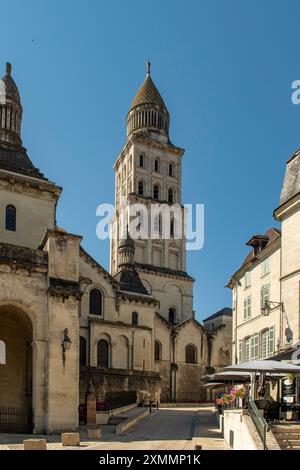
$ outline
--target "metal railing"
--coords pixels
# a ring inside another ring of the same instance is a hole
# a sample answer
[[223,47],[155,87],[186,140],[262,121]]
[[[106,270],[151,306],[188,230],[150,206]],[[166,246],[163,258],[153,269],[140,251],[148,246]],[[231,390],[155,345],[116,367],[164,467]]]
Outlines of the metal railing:
[[258,432],[262,442],[264,450],[266,450],[267,449],[266,444],[266,436],[268,429],[269,431],[269,426],[265,419],[264,418],[260,413],[254,401],[250,398],[249,398],[247,402],[247,409],[248,413],[252,420]]

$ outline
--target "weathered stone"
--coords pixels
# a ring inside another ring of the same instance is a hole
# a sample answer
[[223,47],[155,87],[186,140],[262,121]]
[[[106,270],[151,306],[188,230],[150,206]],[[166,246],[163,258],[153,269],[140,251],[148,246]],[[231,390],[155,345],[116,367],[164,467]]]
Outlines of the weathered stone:
[[47,450],[47,446],[46,439],[25,439],[27,440],[23,440],[24,450]]
[[94,439],[98,440],[101,439],[101,433],[102,435],[101,427],[92,427],[88,428],[88,438],[90,439]]
[[80,434],[78,433],[63,433],[61,434],[62,444],[64,446],[80,446]]

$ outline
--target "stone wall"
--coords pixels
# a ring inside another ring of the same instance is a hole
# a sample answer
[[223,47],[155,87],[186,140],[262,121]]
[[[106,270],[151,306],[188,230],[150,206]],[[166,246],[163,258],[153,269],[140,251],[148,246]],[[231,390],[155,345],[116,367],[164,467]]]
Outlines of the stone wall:
[[139,402],[143,397],[143,393],[148,392],[152,399],[160,401],[160,395],[161,383],[159,374],[152,372],[147,372],[119,369],[109,369],[105,370],[94,367],[82,367],[80,370],[80,403],[85,403],[87,389],[90,382],[92,380],[94,387],[97,401],[104,401],[106,392],[135,391],[137,392],[137,401]]

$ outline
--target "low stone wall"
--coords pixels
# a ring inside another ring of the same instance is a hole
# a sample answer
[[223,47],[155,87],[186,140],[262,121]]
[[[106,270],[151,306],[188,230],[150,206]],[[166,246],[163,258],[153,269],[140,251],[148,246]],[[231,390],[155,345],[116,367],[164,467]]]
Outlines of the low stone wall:
[[250,417],[244,414],[243,415],[243,410],[224,410],[223,427],[224,425],[224,438],[227,444],[234,450],[263,450],[263,445],[259,435]]
[[160,401],[161,384],[160,375],[155,372],[148,372],[123,369],[102,369],[95,367],[81,367],[80,372],[80,403],[85,403],[86,395],[90,379],[93,383],[97,401],[104,401],[106,392],[123,391],[137,391],[137,403],[143,398],[143,393],[147,392],[151,398]]
[[126,431],[132,427],[140,421],[147,416],[149,416],[149,409],[141,409],[140,413],[136,415],[125,420],[116,426],[116,434],[119,435],[123,434]]
[[108,424],[108,422],[111,416],[115,416],[119,414],[130,410],[136,408],[136,403],[134,404],[118,408],[111,411],[105,411],[97,412],[96,415],[96,424]]

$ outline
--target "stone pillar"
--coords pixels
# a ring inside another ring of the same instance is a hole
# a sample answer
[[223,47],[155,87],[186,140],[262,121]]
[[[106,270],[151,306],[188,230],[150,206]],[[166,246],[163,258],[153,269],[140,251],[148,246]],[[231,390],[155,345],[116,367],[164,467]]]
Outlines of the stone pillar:
[[40,434],[45,432],[45,382],[46,378],[45,373],[46,353],[46,349],[47,345],[45,341],[37,341],[32,342],[33,368],[32,391],[32,397],[34,426],[33,433],[36,434]]
[[88,388],[86,403],[87,415],[87,425],[92,425],[96,424],[96,398],[92,381],[90,381]]

